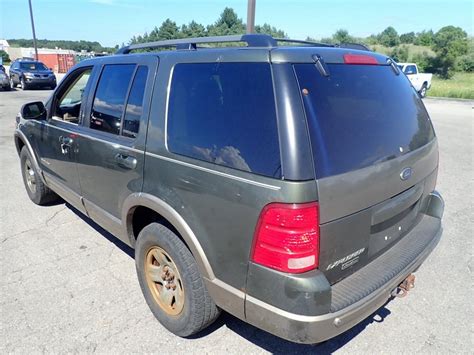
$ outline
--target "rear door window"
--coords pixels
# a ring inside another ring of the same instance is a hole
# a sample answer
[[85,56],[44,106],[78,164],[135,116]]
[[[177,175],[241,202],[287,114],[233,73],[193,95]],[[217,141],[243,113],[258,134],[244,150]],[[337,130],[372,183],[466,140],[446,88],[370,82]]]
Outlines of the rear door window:
[[302,94],[308,121],[317,177],[321,178],[348,172],[393,159],[424,146],[434,138],[434,132],[429,117],[421,100],[404,75],[396,75],[390,66],[328,64],[330,76],[325,77],[320,74],[314,64],[295,64],[295,70]]
[[121,127],[121,122],[127,95],[130,84],[136,65],[134,64],[115,64],[113,65],[105,65],[102,71],[100,79],[97,87],[90,118],[90,128],[109,133],[119,135]]
[[271,72],[269,63],[206,63],[202,64],[179,64],[174,67],[169,100],[167,140],[169,150],[175,153],[216,164],[271,177],[280,177],[280,159],[276,115]]

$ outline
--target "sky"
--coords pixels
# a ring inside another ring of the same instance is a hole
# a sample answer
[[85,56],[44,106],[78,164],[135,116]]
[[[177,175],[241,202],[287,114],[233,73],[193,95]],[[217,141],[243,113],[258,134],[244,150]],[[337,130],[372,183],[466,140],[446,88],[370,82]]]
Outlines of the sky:
[[[362,37],[381,32],[388,26],[393,26],[399,34],[412,31],[418,32],[425,29],[439,30],[442,26],[451,25],[462,27],[469,35],[473,35],[474,2],[470,0],[360,0],[356,1],[340,0],[256,0],[256,24],[268,23],[286,32],[290,38],[304,39],[308,36],[318,39],[331,36],[338,28],[347,29],[351,35]],[[246,14],[247,0],[90,0],[32,0],[37,38],[46,39],[87,40],[100,42],[103,46],[113,46],[128,42],[132,36],[149,32],[169,17],[179,25],[193,20],[205,25],[215,22],[225,7],[232,7],[245,22]],[[28,0],[0,0],[0,39],[21,38],[32,38],[28,4]]]

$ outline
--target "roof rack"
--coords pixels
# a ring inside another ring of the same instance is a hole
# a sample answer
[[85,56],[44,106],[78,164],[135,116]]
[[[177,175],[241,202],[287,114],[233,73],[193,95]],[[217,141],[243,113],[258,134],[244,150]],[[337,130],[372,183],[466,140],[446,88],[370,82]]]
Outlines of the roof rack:
[[136,44],[123,47],[116,52],[116,54],[127,54],[134,50],[141,49],[171,47],[176,47],[176,49],[197,49],[197,44],[212,43],[246,42],[249,47],[277,47],[277,42],[271,36],[263,34],[246,34],[242,35],[220,36],[208,37],[188,38],[168,40]]
[[347,43],[336,45],[313,42],[309,41],[280,38],[274,38],[271,36],[264,34],[245,34],[241,35],[221,36],[208,37],[188,38],[168,40],[128,45],[119,49],[115,54],[127,54],[134,50],[145,49],[174,47],[178,50],[195,50],[198,48],[197,44],[217,43],[244,42],[250,47],[257,47],[270,48],[278,46],[278,42],[303,44],[308,46],[323,47],[336,47],[352,49],[365,50],[370,51],[370,49],[361,44]]

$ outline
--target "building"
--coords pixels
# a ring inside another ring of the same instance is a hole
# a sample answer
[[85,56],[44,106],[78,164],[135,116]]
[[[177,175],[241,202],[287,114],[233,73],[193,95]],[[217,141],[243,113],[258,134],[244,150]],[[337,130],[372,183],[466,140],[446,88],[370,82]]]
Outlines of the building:
[[3,39],[0,39],[0,50],[4,50],[4,51],[8,52],[8,50],[10,47],[10,46],[7,40]]

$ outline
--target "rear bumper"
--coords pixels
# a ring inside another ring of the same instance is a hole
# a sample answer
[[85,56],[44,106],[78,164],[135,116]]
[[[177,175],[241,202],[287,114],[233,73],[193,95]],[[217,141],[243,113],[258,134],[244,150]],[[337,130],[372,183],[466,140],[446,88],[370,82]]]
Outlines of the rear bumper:
[[[419,224],[408,234],[390,249],[372,262],[340,282],[332,286],[330,291],[332,299],[329,306],[333,307],[334,303],[345,306],[336,311],[314,316],[290,312],[265,302],[253,296],[250,289],[245,302],[246,321],[275,335],[297,343],[316,343],[324,341],[340,334],[349,329],[372,314],[385,303],[391,297],[391,293],[409,274],[418,269],[438,243],[442,234],[441,221],[444,205],[441,196],[436,193],[432,193],[425,214]],[[295,299],[290,292],[285,292],[288,304],[294,303]],[[318,295],[307,293],[306,297],[317,299]],[[326,288],[318,296],[324,295],[323,299],[327,301]],[[356,302],[350,303],[350,298],[360,296]],[[289,290],[283,285],[284,291]]]

